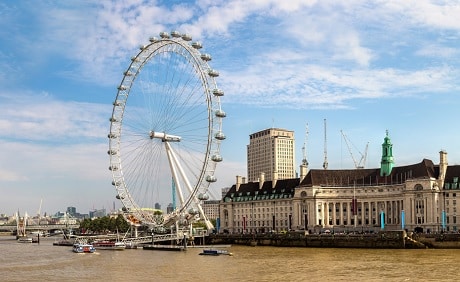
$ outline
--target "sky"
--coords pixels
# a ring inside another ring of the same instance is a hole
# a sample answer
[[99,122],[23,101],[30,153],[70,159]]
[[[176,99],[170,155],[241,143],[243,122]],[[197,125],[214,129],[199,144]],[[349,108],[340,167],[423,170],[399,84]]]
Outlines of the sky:
[[[254,0],[144,1],[140,0],[108,1],[51,1],[0,1],[0,212],[10,215],[19,210],[33,216],[36,212],[53,214],[73,205],[82,214],[94,209],[119,207],[109,169],[108,144],[109,120],[117,90],[132,56],[139,52],[139,46],[163,31],[187,33],[203,44],[205,52],[212,55],[211,66],[221,73],[216,82],[225,93],[221,100],[223,109],[227,114],[222,127],[227,138],[221,147],[223,159],[216,171],[218,182],[212,184],[215,190],[233,185],[237,175],[246,176],[246,147],[251,133],[273,127],[293,130],[295,134],[297,171],[303,157],[307,158],[310,169],[322,169],[325,147],[330,169],[351,169],[355,167],[352,156],[357,160],[366,155],[365,168],[380,167],[381,146],[387,130],[393,144],[395,166],[411,165],[427,158],[439,164],[439,150],[447,150],[449,165],[460,164],[459,133],[456,129],[459,119],[460,91],[460,5],[459,1],[399,0],[374,1]],[[352,154],[348,149],[341,132],[348,137]]]

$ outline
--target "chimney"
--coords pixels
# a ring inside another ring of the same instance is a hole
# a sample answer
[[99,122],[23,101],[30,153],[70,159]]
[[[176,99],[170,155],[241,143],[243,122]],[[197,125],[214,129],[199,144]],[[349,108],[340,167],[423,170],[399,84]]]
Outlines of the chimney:
[[240,186],[242,183],[242,176],[237,175],[236,178],[236,191],[238,191],[240,187]]
[[272,183],[272,189],[274,189],[276,185],[278,179],[278,175],[277,171],[275,171],[273,172]]
[[242,184],[246,184],[246,177],[242,177]]
[[438,184],[440,189],[443,189],[448,165],[447,158],[447,153],[444,149],[439,152],[440,154],[439,173]]
[[263,171],[260,175],[259,184],[259,189],[262,189],[265,179],[265,174]]

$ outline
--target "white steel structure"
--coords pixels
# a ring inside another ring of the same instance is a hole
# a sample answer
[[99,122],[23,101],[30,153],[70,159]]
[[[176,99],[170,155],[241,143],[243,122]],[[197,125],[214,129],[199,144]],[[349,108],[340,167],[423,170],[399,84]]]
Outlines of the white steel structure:
[[[215,79],[219,74],[208,65],[211,55],[199,51],[202,47],[201,42],[192,42],[189,35],[174,31],[170,33],[160,32],[160,38],[152,37],[149,44],[140,47],[140,52],[131,59],[131,63],[125,72],[117,93],[110,122],[109,143],[110,169],[118,198],[122,203],[129,219],[152,228],[183,227],[189,226],[195,220],[204,220],[209,230],[213,227],[202,210],[201,201],[209,199],[208,193],[209,185],[217,180],[214,174],[217,163],[221,161],[220,142],[226,138],[222,131],[222,120],[227,114],[221,109],[220,98],[225,93],[217,87]],[[173,202],[174,208],[170,213],[161,213],[153,209],[155,203],[161,203],[163,207]]]

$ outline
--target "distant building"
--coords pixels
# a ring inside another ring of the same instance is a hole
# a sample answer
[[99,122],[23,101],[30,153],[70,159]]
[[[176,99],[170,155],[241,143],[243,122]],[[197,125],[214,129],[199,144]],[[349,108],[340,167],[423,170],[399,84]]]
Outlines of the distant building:
[[209,220],[214,219],[214,220],[218,218],[219,216],[219,206],[220,200],[207,200],[202,202],[202,208],[204,213]]
[[161,210],[161,204],[159,203],[155,203],[154,208],[158,210]]
[[167,213],[172,213],[174,210],[173,204],[171,203],[169,203],[166,210]]
[[106,210],[107,209],[101,209],[97,210],[94,210],[89,212],[90,219],[91,218],[98,218],[103,217],[107,215]]
[[77,213],[76,208],[74,207],[67,207],[67,213],[71,215],[71,216],[75,216]]
[[294,132],[288,130],[276,128],[271,128],[257,132],[250,135],[250,141],[247,147],[247,171],[248,182],[268,181],[280,179],[291,179],[295,177],[295,145]]
[[460,198],[460,165],[448,166],[446,152],[441,150],[439,164],[435,165],[431,160],[423,159],[420,163],[404,166],[394,166],[391,141],[387,133],[382,146],[381,168],[337,170],[311,169],[303,179],[296,178],[273,181],[245,182],[237,176],[237,183],[233,185],[224,197],[220,205],[221,230],[232,232],[263,232],[293,229],[308,230],[312,232],[321,232],[326,230],[341,232],[374,232],[381,229],[390,230],[406,229],[411,231],[424,232],[458,231],[459,221],[457,214],[457,194]]

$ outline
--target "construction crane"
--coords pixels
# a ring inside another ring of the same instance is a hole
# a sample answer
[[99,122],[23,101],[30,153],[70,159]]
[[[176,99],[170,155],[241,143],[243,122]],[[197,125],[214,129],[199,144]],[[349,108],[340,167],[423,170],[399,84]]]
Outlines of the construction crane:
[[[366,145],[365,149],[364,154],[360,152],[348,138],[345,133],[341,129],[341,134],[347,146],[349,152],[354,163],[356,169],[363,169],[365,165],[367,157],[367,156],[369,141]],[[355,157],[354,157],[352,149],[350,145],[350,142],[356,150],[357,150],[361,157],[359,161],[356,161]]]
[[326,119],[324,119],[324,157],[323,168],[326,170],[328,168],[327,153],[327,136],[326,123]]

